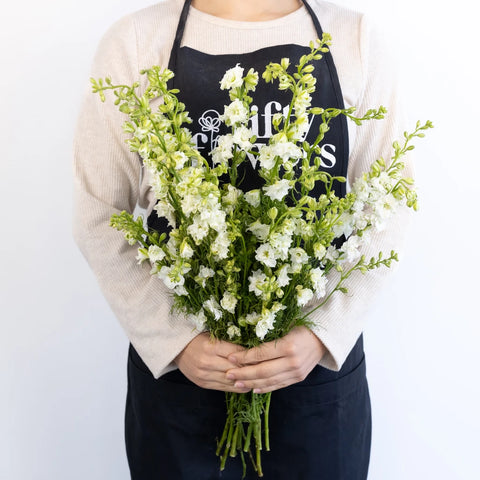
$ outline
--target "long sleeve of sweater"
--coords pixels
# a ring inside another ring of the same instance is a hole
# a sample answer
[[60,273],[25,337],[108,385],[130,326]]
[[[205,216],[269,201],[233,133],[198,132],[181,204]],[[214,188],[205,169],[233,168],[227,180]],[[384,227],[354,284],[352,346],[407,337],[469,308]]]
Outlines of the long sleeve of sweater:
[[[148,267],[138,265],[136,259],[136,249],[129,246],[121,234],[109,226],[110,215],[124,211],[133,212],[139,200],[142,170],[139,156],[130,152],[124,141],[126,137],[122,130],[122,125],[126,118],[110,100],[103,104],[96,94],[88,93],[85,98],[76,131],[74,149],[75,206],[74,219],[74,238],[95,274],[103,293],[132,343],[156,378],[174,367],[171,362],[175,357],[195,335],[191,324],[181,317],[170,313],[171,297],[162,282],[150,275]],[[117,23],[104,37],[93,62],[92,77],[106,77],[106,72],[118,83],[131,84],[138,79],[139,73],[134,25],[128,18]]]
[[[123,210],[133,212],[138,204],[149,213],[155,203],[138,155],[129,152],[121,127],[126,118],[110,100],[102,104],[97,96],[86,92],[76,131],[74,149],[74,187],[75,191],[74,238],[97,278],[102,291],[130,340],[156,378],[174,368],[173,360],[197,333],[184,317],[171,313],[172,298],[160,279],[150,276],[148,265],[137,265],[136,249],[128,245],[122,234],[109,227],[110,216]],[[332,34],[334,43],[332,52],[339,76],[346,106],[356,105],[360,111],[383,104],[390,112],[385,121],[370,122],[359,128],[349,125],[351,152],[349,162],[348,176],[351,184],[379,156],[390,157],[392,141],[401,136],[403,128],[394,80],[380,41],[370,37],[369,30],[360,14],[317,0],[312,0],[311,5],[315,10],[324,30]],[[175,31],[183,0],[165,0],[153,6],[123,18],[111,27],[101,41],[93,62],[91,76],[98,78],[109,76],[117,83],[131,84],[139,79],[139,70],[155,65],[167,66]],[[303,9],[277,21],[255,23],[224,21],[192,9],[182,43],[210,54],[245,52],[282,43],[308,44],[315,35],[310,18]],[[350,295],[335,294],[330,303],[315,313],[313,330],[329,350],[320,363],[326,367],[338,371],[364,327],[368,307],[390,273],[385,269],[349,278]],[[364,254],[368,257],[400,246],[408,213],[400,212],[384,233],[374,235]]]

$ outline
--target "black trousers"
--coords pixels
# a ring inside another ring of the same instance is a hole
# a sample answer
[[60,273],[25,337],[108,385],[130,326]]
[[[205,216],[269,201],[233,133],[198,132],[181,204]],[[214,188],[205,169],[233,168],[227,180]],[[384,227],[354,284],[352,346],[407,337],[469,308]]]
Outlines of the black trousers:
[[[336,372],[317,366],[304,381],[273,393],[270,412],[270,452],[262,452],[262,464],[265,480],[367,480],[371,439],[371,412],[362,337],[360,337],[340,371]],[[221,434],[225,419],[224,393],[200,388],[191,382],[177,369],[155,380],[135,350],[130,345],[128,363],[128,387],[125,422],[126,448],[132,480],[241,480],[242,466],[239,458],[228,458],[225,471],[219,472],[219,459],[215,456],[216,439]],[[258,478],[247,460],[247,479]]]

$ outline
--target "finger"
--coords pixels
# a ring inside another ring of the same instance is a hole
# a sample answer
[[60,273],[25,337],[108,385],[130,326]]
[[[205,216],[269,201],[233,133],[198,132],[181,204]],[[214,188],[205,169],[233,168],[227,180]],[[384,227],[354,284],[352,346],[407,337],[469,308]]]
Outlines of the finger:
[[289,372],[293,369],[291,366],[289,361],[284,357],[267,361],[256,364],[231,369],[226,372],[227,379],[233,380],[236,382],[243,382],[243,383],[254,380],[261,382],[264,382],[285,372]]
[[275,342],[268,342],[258,346],[238,352],[232,354],[228,356],[229,361],[238,365],[254,365],[263,362],[280,358],[284,356],[281,341]]
[[284,388],[296,383],[300,380],[296,375],[292,375],[292,373],[282,372],[276,376],[268,379],[257,380],[257,379],[249,381],[241,382],[235,382],[234,387],[237,388],[244,388],[249,390],[253,390],[254,393],[266,393]]
[[232,355],[240,354],[247,350],[243,347],[229,342],[223,341],[217,341],[214,345],[214,350],[215,354],[221,357],[227,358]]

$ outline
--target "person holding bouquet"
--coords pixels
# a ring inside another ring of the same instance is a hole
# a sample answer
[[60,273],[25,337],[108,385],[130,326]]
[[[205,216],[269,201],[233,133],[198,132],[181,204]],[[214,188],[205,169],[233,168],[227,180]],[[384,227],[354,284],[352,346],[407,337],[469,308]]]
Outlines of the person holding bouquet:
[[[128,149],[122,129],[124,118],[115,107],[102,105],[90,94],[85,97],[75,136],[75,239],[97,277],[102,290],[130,340],[128,363],[128,388],[125,423],[127,453],[132,479],[240,479],[244,473],[239,458],[233,459],[221,473],[212,440],[220,435],[225,414],[224,392],[276,393],[270,412],[271,451],[263,456],[263,475],[269,479],[363,480],[367,478],[371,437],[371,415],[362,332],[367,317],[366,312],[389,273],[385,268],[364,276],[358,271],[348,279],[349,295],[336,294],[312,315],[309,327],[300,325],[278,340],[247,349],[226,340],[212,340],[210,334],[194,328],[187,318],[171,311],[172,297],[161,281],[150,275],[147,265],[137,265],[137,254],[109,224],[111,213],[143,211],[151,229],[169,234],[167,221],[155,212],[155,197],[139,156]],[[385,120],[368,122],[360,128],[344,116],[333,119],[321,145],[322,168],[333,176],[345,176],[348,182],[335,185],[335,194],[344,197],[353,183],[378,157],[391,158],[391,142],[404,131],[390,60],[363,15],[319,0],[166,0],[120,19],[103,37],[94,59],[93,76],[111,76],[127,85],[137,81],[139,71],[156,64],[174,71],[173,85],[193,120],[189,126],[196,149],[209,160],[223,132],[220,120],[229,97],[218,88],[224,73],[237,65],[262,72],[267,64],[288,57],[293,63],[310,51],[308,44],[328,31],[332,36],[332,46],[315,65],[316,88],[311,105],[344,109],[355,105],[360,113],[383,104],[389,109]],[[250,119],[256,148],[269,142],[275,115],[285,111],[289,101],[284,92],[259,81],[253,101],[257,114]],[[369,258],[381,250],[399,249],[408,215],[405,208],[384,231],[373,234],[363,253]],[[263,186],[254,154],[239,170],[239,187],[245,192]],[[310,143],[318,134],[320,120],[312,117],[302,135]],[[324,192],[320,186],[313,192],[318,197]],[[256,478],[255,472],[248,470],[246,478]]]

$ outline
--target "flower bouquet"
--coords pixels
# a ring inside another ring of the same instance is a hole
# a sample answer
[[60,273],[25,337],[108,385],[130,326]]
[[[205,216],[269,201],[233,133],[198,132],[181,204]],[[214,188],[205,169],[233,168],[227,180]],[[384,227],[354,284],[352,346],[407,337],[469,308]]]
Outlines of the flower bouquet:
[[[343,114],[355,123],[384,118],[384,107],[367,111],[363,116],[356,116],[354,108],[342,109],[311,106],[311,94],[315,89],[312,61],[319,60],[328,49],[331,37],[326,35],[310,45],[310,53],[302,56],[294,68],[286,58],[268,65],[262,75],[264,82],[278,82],[278,89],[292,92],[288,113],[277,113],[273,118],[274,133],[266,144],[254,151],[255,139],[248,123],[256,111],[249,107],[260,76],[252,69],[246,71],[239,65],[228,70],[220,82],[220,89],[228,91],[230,100],[221,118],[231,131],[220,137],[209,162],[194,148],[191,133],[184,125],[191,122],[184,105],[177,99],[178,90],[169,89],[167,82],[175,75],[172,71],[155,66],[140,73],[147,75],[148,85],[141,95],[137,93],[140,84],[114,85],[111,79],[92,79],[93,89],[105,101],[105,90],[113,90],[119,109],[130,117],[123,129],[132,136],[127,140],[131,150],[142,157],[157,202],[155,208],[158,216],[166,218],[171,229],[168,234],[152,231],[145,227],[143,218],[125,212],[111,217],[111,225],[123,232],[128,243],[138,246],[138,262],[150,262],[152,275],[158,276],[173,293],[173,308],[187,315],[198,332],[208,331],[213,338],[224,340],[249,348],[280,338],[297,326],[309,324],[309,314],[322,307],[337,292],[347,293],[345,282],[354,271],[368,272],[398,259],[395,251],[368,259],[361,255],[361,246],[368,243],[370,233],[383,227],[386,220],[401,204],[416,209],[417,199],[412,180],[402,176],[404,154],[413,147],[410,143],[414,137],[421,137],[431,123],[417,124],[412,134],[405,133],[403,143],[394,142],[391,162],[377,159],[342,199],[335,195],[334,183],[347,181],[342,177],[334,177],[321,169],[320,145],[332,119]],[[217,453],[223,471],[228,456],[240,455],[245,469],[248,454],[258,475],[262,477],[261,450],[270,448],[268,422],[271,393],[226,393],[226,424],[217,441]],[[239,187],[238,166],[248,160],[247,153],[256,157],[259,165],[258,174],[265,182],[261,188],[243,192]],[[302,141],[311,115],[320,116],[321,124],[315,142]],[[317,182],[323,183],[325,193],[317,197],[309,195]],[[333,285],[328,284],[331,270],[340,272]],[[151,101],[159,98],[162,102],[154,109]]]

